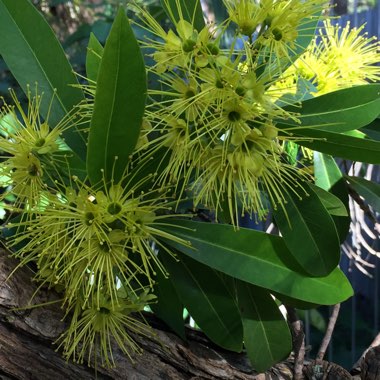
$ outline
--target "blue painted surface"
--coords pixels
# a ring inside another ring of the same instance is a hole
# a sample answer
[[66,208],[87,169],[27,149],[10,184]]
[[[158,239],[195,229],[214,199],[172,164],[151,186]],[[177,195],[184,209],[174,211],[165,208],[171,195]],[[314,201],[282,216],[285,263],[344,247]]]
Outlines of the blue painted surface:
[[363,33],[368,33],[368,36],[375,36],[380,40],[380,2],[378,1],[375,7],[371,9],[365,11],[359,12],[355,11],[351,14],[343,15],[338,19],[334,20],[333,23],[341,25],[343,28],[349,21],[352,27],[359,27],[365,24],[363,31]]

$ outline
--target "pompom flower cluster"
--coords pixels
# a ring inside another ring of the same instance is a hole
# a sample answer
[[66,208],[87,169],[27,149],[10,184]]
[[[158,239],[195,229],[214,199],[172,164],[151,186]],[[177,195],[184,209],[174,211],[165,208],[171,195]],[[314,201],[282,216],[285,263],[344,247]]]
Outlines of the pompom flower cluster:
[[[312,40],[317,22],[329,4],[324,0],[222,0],[229,16],[218,25],[210,23],[198,30],[184,13],[178,0],[174,11],[168,0],[163,0],[173,23],[167,30],[144,8],[134,4],[135,22],[146,33],[140,41],[141,48],[154,62],[146,71],[159,81],[148,89],[148,98],[140,137],[131,162],[120,181],[106,180],[94,187],[83,172],[73,165],[73,153],[64,141],[63,133],[77,128],[92,117],[93,99],[78,106],[52,129],[48,117],[40,118],[41,94],[27,90],[28,107],[26,111],[11,91],[14,106],[4,103],[0,116],[0,149],[3,153],[1,168],[2,185],[5,189],[0,201],[11,194],[16,198],[6,207],[16,216],[5,225],[6,245],[23,264],[34,268],[36,280],[61,292],[70,323],[68,329],[58,342],[66,357],[78,362],[89,361],[99,350],[103,365],[114,365],[111,337],[125,354],[131,357],[140,350],[128,331],[149,336],[153,334],[139,313],[154,300],[155,271],[166,272],[159,255],[164,250],[173,255],[166,242],[189,246],[189,243],[159,227],[174,223],[180,201],[191,199],[194,208],[206,208],[218,220],[229,222],[238,228],[241,216],[248,214],[257,221],[266,218],[271,210],[285,207],[286,194],[293,191],[300,197],[307,195],[302,182],[308,178],[307,171],[288,153],[290,143],[298,149],[291,130],[279,129],[280,123],[297,125],[300,115],[285,108],[294,102],[301,82],[307,81],[313,89],[309,96],[315,96],[341,88],[380,79],[378,44],[360,34],[361,30],[339,29],[326,20],[318,36]],[[165,152],[156,172],[135,182],[136,167],[149,161],[154,153]],[[91,81],[83,90],[90,99],[96,93],[96,83]],[[302,45],[305,38],[310,37],[310,47]]]
[[80,113],[74,112],[53,129],[49,129],[49,119],[42,121],[39,117],[41,98],[37,91],[33,94],[28,92],[28,109],[25,113],[12,91],[11,94],[16,106],[5,104],[1,114],[1,134],[0,147],[6,155],[1,165],[4,191],[1,200],[12,194],[17,200],[7,205],[7,209],[18,216],[8,221],[3,230],[6,246],[20,261],[20,265],[30,264],[35,270],[35,280],[62,293],[64,306],[71,321],[68,330],[59,340],[66,357],[81,362],[86,358],[90,359],[99,349],[102,365],[114,365],[110,337],[114,337],[121,350],[130,356],[140,350],[126,329],[152,337],[152,332],[141,317],[137,319],[130,313],[142,311],[155,297],[152,292],[156,270],[166,273],[157,254],[160,248],[170,252],[160,241],[164,239],[187,245],[182,239],[156,228],[161,223],[170,223],[173,211],[163,191],[150,190],[145,179],[134,184],[127,168],[125,174],[119,183],[104,183],[97,186],[90,186],[85,178],[81,179],[71,173],[70,160],[73,155],[64,141],[62,134],[65,129],[78,127],[82,120]]

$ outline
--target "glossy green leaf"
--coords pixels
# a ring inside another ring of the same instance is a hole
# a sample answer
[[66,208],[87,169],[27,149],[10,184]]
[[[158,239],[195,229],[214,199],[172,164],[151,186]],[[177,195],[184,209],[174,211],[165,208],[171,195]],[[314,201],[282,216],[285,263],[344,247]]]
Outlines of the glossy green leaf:
[[274,211],[274,217],[283,237],[284,241],[291,253],[306,272],[313,276],[326,276],[338,265],[340,258],[340,247],[338,235],[333,220],[323,204],[313,189],[303,184],[304,189],[308,192],[308,196],[303,196],[301,200],[298,194],[290,193],[284,194],[286,202],[284,208],[280,207]]
[[242,351],[243,331],[239,311],[236,301],[229,295],[229,290],[221,279],[214,270],[184,255],[178,253],[178,260],[173,259],[171,256],[163,252],[162,256],[165,267],[168,271],[172,282],[181,300],[188,311],[197,324],[208,337],[214,342],[224,348],[238,352]]
[[96,82],[104,49],[93,33],[90,34],[89,43],[87,48],[86,63],[86,71],[87,77],[89,81]]
[[364,198],[366,202],[372,206],[380,214],[380,185],[376,183],[367,180],[363,178],[350,176],[344,177],[348,180],[351,186],[358,194]]
[[344,133],[344,134],[350,136],[358,138],[362,138],[363,139],[367,137],[367,135],[359,130],[357,129],[354,130],[345,132]]
[[263,232],[242,228],[237,231],[229,225],[196,222],[177,219],[175,222],[177,226],[161,226],[160,228],[184,239],[191,242],[192,247],[188,247],[169,241],[165,242],[196,260],[233,277],[302,301],[322,305],[332,305],[343,301],[352,295],[352,288],[344,274],[337,268],[326,277],[315,278],[306,274],[292,256],[281,237],[267,234]]
[[376,120],[362,128],[361,131],[363,132],[370,138],[377,141],[380,141],[380,118],[377,118]]
[[344,204],[339,198],[325,190],[319,187],[312,184],[309,184],[309,185],[320,200],[330,215],[341,216],[348,216],[348,213],[346,208]]
[[271,294],[276,297],[276,299],[282,303],[284,305],[299,309],[305,310],[309,310],[315,308],[319,306],[318,304],[302,301],[299,300],[276,292],[271,291]]
[[165,148],[157,149],[157,150],[147,157],[143,158],[139,160],[138,165],[134,165],[129,172],[126,181],[126,191],[133,188],[137,191],[141,192],[142,191],[146,192],[151,190],[154,183],[155,179],[162,171],[166,166],[169,161],[169,156],[170,151]]
[[202,9],[200,0],[161,0],[161,3],[165,11],[174,24],[175,23],[182,19],[189,22],[194,26],[196,30],[200,31],[205,27],[205,23]]
[[333,157],[318,152],[314,152],[314,168],[315,184],[319,187],[327,191],[328,191],[342,178],[342,174],[340,170]]
[[154,293],[157,298],[157,302],[150,305],[152,311],[170,327],[178,335],[183,339],[186,340],[183,316],[183,305],[178,296],[174,286],[170,278],[165,278],[161,271],[162,270],[156,270],[156,283],[154,287]]
[[[297,143],[310,149],[345,159],[376,164],[380,164],[380,142],[375,140],[358,138],[338,133],[324,131],[314,128],[305,128],[303,129],[299,129],[294,133],[294,137],[298,136],[302,137]],[[309,137],[312,141],[305,141],[304,137]]]
[[259,372],[263,372],[278,362],[286,358],[289,354],[292,348],[292,340],[288,325],[281,313],[276,303],[268,292],[264,290],[238,280],[237,287],[239,308],[241,312],[244,332],[244,344],[249,358],[255,370]]
[[90,127],[87,160],[87,169],[90,180],[94,185],[102,180],[102,169],[106,180],[114,179],[117,183],[122,177],[127,166],[132,152],[138,140],[146,98],[146,80],[145,69],[142,55],[132,30],[122,8],[120,7],[105,46],[98,75],[94,109]]
[[[301,128],[308,126],[331,132],[336,132],[340,133],[357,129],[362,127],[373,121],[379,115],[380,105],[380,84],[369,84],[340,90],[319,96],[302,102],[301,107],[297,106],[291,106],[284,108],[291,112],[300,113]],[[298,127],[294,127],[296,132]]]
[[[73,85],[78,83],[76,78],[61,46],[47,22],[30,1],[26,0],[0,0],[0,54],[23,90],[27,93],[27,86],[37,83],[39,92],[44,94],[41,103],[41,115],[46,118],[49,114],[48,122],[51,127],[56,126],[62,118],[70,112],[74,106],[84,99],[82,91]],[[66,143],[84,160],[86,156],[86,148],[85,141],[77,129],[71,128],[64,132]],[[49,113],[50,103],[51,108]]]
[[296,58],[303,54],[313,39],[321,17],[321,12],[318,12],[310,17],[304,18],[300,24],[297,29],[297,37],[294,43],[294,48],[289,51],[291,58],[293,55],[295,59]]
[[341,200],[345,207],[347,215],[333,215],[333,219],[337,229],[340,241],[340,244],[344,242],[348,234],[351,220],[349,216],[349,198],[347,185],[339,168],[332,156],[314,151],[314,168],[315,182],[317,186],[332,193]]
[[317,91],[316,87],[311,83],[305,79],[299,78],[297,82],[296,92],[286,93],[282,96],[276,101],[276,105],[283,108],[288,105],[297,103],[313,98],[313,94]]

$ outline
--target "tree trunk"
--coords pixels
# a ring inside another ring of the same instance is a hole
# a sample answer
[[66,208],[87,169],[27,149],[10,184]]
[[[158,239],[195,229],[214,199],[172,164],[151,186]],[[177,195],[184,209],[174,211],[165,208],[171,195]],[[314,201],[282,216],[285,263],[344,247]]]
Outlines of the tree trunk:
[[[218,379],[233,380],[293,380],[293,358],[278,364],[264,374],[259,374],[253,370],[246,355],[234,353],[224,350],[210,342],[201,332],[187,328],[187,342],[178,337],[164,324],[152,315],[145,316],[156,332],[154,340],[131,334],[143,349],[143,354],[135,357],[133,364],[115,346],[114,357],[118,367],[107,369],[98,366],[96,374],[93,362],[83,365],[65,361],[53,343],[65,329],[64,312],[60,307],[59,295],[45,288],[38,289],[38,284],[33,283],[30,278],[33,274],[29,268],[20,268],[9,277],[17,265],[17,261],[8,257],[6,252],[0,250],[0,380],[87,380],[91,379],[106,380],[120,379],[141,380],[188,380]],[[316,369],[321,378],[331,380],[351,379],[351,377],[345,370],[331,363],[304,362],[303,373],[305,380],[316,379]],[[375,361],[367,360],[355,373],[378,373],[378,356]],[[27,308],[32,300],[32,305],[50,303],[46,306]]]
[[[259,375],[253,371],[246,356],[222,350],[209,342],[202,333],[189,329],[187,331],[188,341],[184,342],[167,328],[163,323],[151,316],[146,316],[156,331],[156,340],[133,336],[144,350],[143,355],[135,357],[135,363],[131,363],[119,350],[115,349],[116,368],[106,369],[99,366],[96,373],[92,366],[80,365],[65,361],[61,356],[60,352],[56,352],[53,343],[60,335],[66,326],[62,320],[64,313],[59,305],[59,296],[50,290],[43,288],[36,292],[38,285],[31,281],[32,272],[27,268],[21,268],[8,278],[17,265],[16,261],[7,257],[6,252],[0,250],[0,380],[17,379],[27,380],[108,379],[130,379],[143,380],[168,379],[172,380],[181,379],[235,379],[239,380],[280,379],[291,379],[291,363],[280,364],[265,375]],[[34,305],[50,302],[47,306],[22,309],[29,305],[31,298]]]

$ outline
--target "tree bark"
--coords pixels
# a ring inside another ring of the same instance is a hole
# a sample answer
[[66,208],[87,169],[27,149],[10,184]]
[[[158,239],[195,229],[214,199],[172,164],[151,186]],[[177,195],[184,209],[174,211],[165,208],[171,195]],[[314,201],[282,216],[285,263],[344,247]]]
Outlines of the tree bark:
[[[292,379],[292,362],[278,364],[264,375],[253,371],[245,354],[238,354],[226,351],[213,345],[201,332],[187,329],[187,343],[174,334],[161,322],[152,316],[146,316],[155,329],[156,340],[133,336],[144,350],[143,355],[134,357],[136,362],[132,363],[115,347],[115,361],[118,367],[109,369],[98,367],[97,374],[91,365],[81,365],[65,361],[61,356],[60,352],[56,352],[53,343],[65,329],[64,314],[59,302],[59,295],[45,288],[38,289],[38,284],[31,282],[32,271],[27,268],[20,268],[10,278],[9,276],[17,265],[17,261],[7,257],[7,253],[0,250],[0,380],[20,379],[25,380],[109,379],[119,379],[144,380],[167,379],[173,380],[182,379],[228,379],[247,380]],[[47,306],[25,309],[31,302],[35,305],[50,302]]]
[[[0,248],[0,380],[65,380],[69,379],[82,380],[126,380],[204,380],[208,379],[223,380],[293,380],[294,361],[293,357],[273,367],[264,374],[259,374],[253,370],[246,355],[226,351],[214,345],[201,332],[188,328],[186,342],[177,336],[162,322],[150,314],[144,316],[154,329],[156,336],[150,339],[131,334],[136,341],[143,349],[143,354],[134,357],[134,364],[115,346],[114,356],[117,367],[105,369],[99,366],[94,371],[94,363],[78,364],[66,361],[53,343],[65,329],[64,312],[60,307],[59,295],[31,281],[32,271],[26,267],[18,269],[9,277],[19,262],[9,257]],[[303,371],[304,379],[316,379],[316,371],[326,380],[351,379],[350,375],[340,367],[326,362],[320,363],[305,361]],[[378,374],[378,357],[374,360],[366,361],[366,373]],[[33,305],[39,305],[45,303],[49,304],[42,307],[27,307]]]

